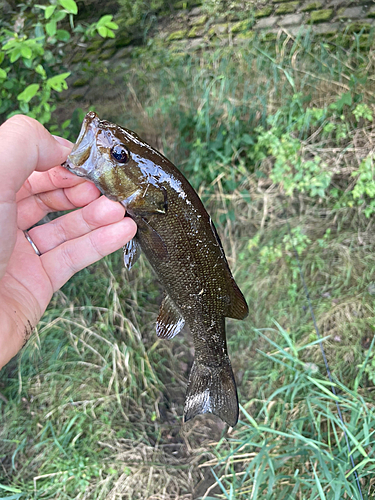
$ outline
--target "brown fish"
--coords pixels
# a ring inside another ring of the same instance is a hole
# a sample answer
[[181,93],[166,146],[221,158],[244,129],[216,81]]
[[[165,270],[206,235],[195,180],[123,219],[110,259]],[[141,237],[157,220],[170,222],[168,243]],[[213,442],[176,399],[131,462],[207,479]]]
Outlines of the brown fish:
[[225,317],[244,319],[248,313],[247,304],[231,273],[216,229],[197,194],[183,175],[171,162],[131,131],[101,119],[93,112],[89,112],[85,118],[76,144],[64,165],[68,170],[93,182],[104,195],[113,200],[120,202],[126,207],[127,213],[138,225],[136,237],[124,247],[124,265],[130,270],[142,249],[166,291],[157,320],[156,331],[159,338],[170,339],[180,332],[186,322],[194,336],[195,358],[190,374],[184,410],[184,422],[201,413],[213,413],[233,427],[238,421],[238,400],[235,382],[227,350],[225,330]]

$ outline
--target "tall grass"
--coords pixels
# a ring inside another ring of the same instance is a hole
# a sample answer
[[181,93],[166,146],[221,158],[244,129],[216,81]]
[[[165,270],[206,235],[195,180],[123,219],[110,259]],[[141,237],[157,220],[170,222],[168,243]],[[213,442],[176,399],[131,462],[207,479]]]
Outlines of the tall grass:
[[[162,48],[156,41],[134,51],[132,61],[113,69],[113,73],[123,72],[124,99],[119,102],[103,101],[95,106],[100,116],[119,122],[137,131],[176,162],[199,191],[218,227],[230,264],[251,308],[249,318],[243,322],[227,321],[230,354],[238,381],[242,417],[237,427],[225,435],[216,419],[203,418],[183,427],[181,419],[186,382],[193,355],[191,338],[187,332],[168,343],[156,339],[154,325],[162,293],[147,263],[141,260],[130,273],[124,271],[120,252],[76,275],[54,298],[35,335],[23,352],[3,370],[0,380],[0,413],[3,424],[0,434],[0,489],[10,498],[70,498],[211,499],[359,499],[341,424],[335,406],[338,397],[365,498],[373,496],[374,455],[373,336],[374,280],[372,222],[364,213],[372,198],[364,192],[358,203],[350,197],[362,161],[371,151],[375,142],[371,120],[356,115],[358,103],[373,111],[372,52],[359,50],[360,38],[354,36],[352,46],[345,49],[334,43],[319,43],[310,36],[295,38],[282,35],[274,42],[266,44],[259,41],[189,55]],[[330,391],[286,226],[287,219],[292,227],[293,244],[297,246],[335,382],[337,399]],[[299,182],[301,176],[314,184],[323,171],[329,173],[329,181],[322,194],[314,195]],[[317,169],[305,170],[306,163],[318,155]],[[286,195],[285,180],[292,182],[292,194]],[[276,174],[284,178],[279,182],[273,180]]]

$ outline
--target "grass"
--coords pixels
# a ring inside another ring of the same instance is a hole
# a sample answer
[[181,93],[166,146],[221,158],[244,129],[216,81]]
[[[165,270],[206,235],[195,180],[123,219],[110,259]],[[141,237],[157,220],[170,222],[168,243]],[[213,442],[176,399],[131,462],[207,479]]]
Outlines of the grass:
[[[371,49],[360,51],[358,36],[348,50],[332,43],[319,43],[308,35],[302,39],[279,37],[276,44],[260,45],[256,40],[241,47],[219,48],[207,54],[188,55],[172,52],[156,45],[137,49],[133,60],[113,69],[108,78],[123,78],[124,95],[121,101],[102,100],[95,106],[100,116],[128,125],[172,158],[195,185],[218,226],[229,262],[251,308],[248,321],[227,323],[230,354],[238,382],[242,413],[238,426],[225,435],[218,419],[201,417],[183,427],[181,419],[188,373],[193,359],[191,338],[187,332],[168,342],[157,340],[154,327],[162,292],[146,261],[141,260],[129,274],[124,270],[120,252],[77,274],[54,298],[29,345],[1,372],[0,489],[5,498],[144,499],[328,499],[359,498],[341,423],[337,415],[336,400],[340,403],[364,498],[374,498],[374,304],[374,238],[372,234],[372,170],[362,165],[374,148],[374,129],[368,113],[374,113],[373,90]],[[331,392],[300,278],[286,221],[291,225],[293,243],[297,247],[334,380],[337,398]],[[358,198],[352,197],[355,186],[359,192]]]

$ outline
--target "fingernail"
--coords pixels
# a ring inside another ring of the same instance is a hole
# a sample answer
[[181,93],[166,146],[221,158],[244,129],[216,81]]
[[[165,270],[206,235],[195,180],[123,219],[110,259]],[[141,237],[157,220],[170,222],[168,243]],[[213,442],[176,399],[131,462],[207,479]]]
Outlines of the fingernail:
[[66,139],[59,136],[53,135],[54,138],[62,147],[68,151],[68,155],[71,152],[73,145],[70,141]]

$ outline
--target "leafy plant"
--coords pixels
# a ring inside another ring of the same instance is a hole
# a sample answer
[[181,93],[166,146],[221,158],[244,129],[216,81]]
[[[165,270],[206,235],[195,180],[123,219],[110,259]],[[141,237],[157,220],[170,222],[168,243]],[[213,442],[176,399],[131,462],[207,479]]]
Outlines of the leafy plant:
[[48,123],[54,110],[57,94],[68,88],[67,79],[70,73],[65,66],[64,58],[68,51],[79,41],[86,40],[98,34],[102,37],[114,37],[114,31],[119,27],[112,20],[112,16],[104,16],[98,21],[88,26],[74,25],[74,17],[79,12],[75,0],[50,0],[49,5],[20,4],[16,19],[12,17],[3,19],[0,23],[0,85],[0,116],[2,120],[18,113],[23,113],[37,119],[44,124]]

